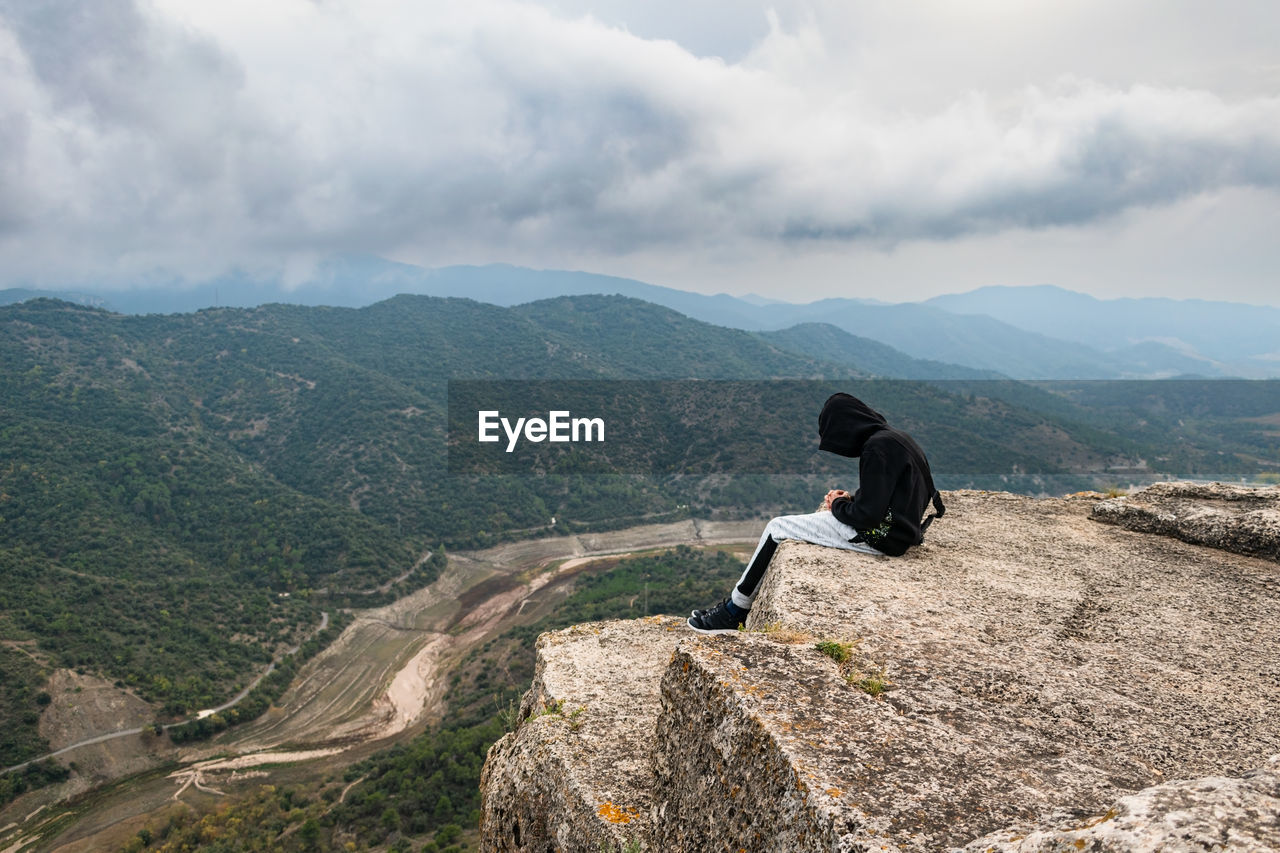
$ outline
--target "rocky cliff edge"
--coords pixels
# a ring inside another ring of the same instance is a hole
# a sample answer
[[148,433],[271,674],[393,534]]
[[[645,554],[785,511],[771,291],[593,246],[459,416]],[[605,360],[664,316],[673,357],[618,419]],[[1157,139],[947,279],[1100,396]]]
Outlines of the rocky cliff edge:
[[[1280,518],[1278,490],[1164,486],[1107,502],[1095,496],[1040,500],[998,493],[956,492],[947,496],[948,515],[931,528],[927,544],[900,558],[872,557],[787,541],[778,549],[744,632],[706,637],[689,632],[679,617],[589,624],[539,638],[537,674],[523,703],[520,726],[493,746],[484,769],[483,851],[995,851],[1280,851],[1280,568],[1275,560]],[[1245,540],[1252,556],[1223,550]]]

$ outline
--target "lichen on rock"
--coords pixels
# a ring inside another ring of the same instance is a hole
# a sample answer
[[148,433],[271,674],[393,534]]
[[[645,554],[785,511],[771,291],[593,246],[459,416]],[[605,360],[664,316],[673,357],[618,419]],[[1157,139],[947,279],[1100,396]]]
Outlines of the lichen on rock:
[[591,623],[541,635],[537,644],[537,666],[532,687],[522,700],[520,725],[491,748],[482,774],[483,808],[481,849],[491,851],[581,851],[620,850],[647,836],[653,791],[650,748],[658,707],[657,694],[661,675],[681,634],[682,621],[664,616],[620,622]]
[[[744,633],[706,637],[686,631],[681,619],[596,624],[545,635],[539,642],[538,676],[525,700],[525,723],[493,747],[485,771],[485,851],[600,849],[798,851],[1150,851],[1275,849],[1277,756],[1280,752],[1280,572],[1275,562],[1095,522],[1098,497],[1038,500],[998,493],[949,493],[947,517],[930,528],[928,543],[896,559],[783,542],[772,559]],[[888,689],[875,697],[853,683],[851,671],[879,673]],[[849,661],[837,661],[816,648],[820,642],[851,652]],[[581,705],[585,722],[574,730],[564,713]],[[534,715],[557,702],[561,713]]]
[[1176,482],[1154,484],[1134,493],[1098,503],[1091,514],[1095,520],[1118,525],[1136,531],[1166,535],[1190,542],[1237,553],[1280,561],[1280,487],[1245,487],[1219,483],[1204,484]]
[[1209,851],[1280,851],[1280,754],[1263,767],[1238,777],[1214,777],[1168,782],[1119,799],[1104,815],[1074,827],[1035,831],[1025,836],[1014,833],[996,833],[968,844],[963,853],[1058,853],[1062,851],[1158,851],[1162,853],[1205,853]]

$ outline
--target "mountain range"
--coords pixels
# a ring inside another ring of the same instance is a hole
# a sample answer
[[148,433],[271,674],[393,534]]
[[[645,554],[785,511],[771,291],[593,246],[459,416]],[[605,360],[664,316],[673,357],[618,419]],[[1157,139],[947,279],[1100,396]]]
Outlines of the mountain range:
[[1134,352],[1140,347],[1158,343],[1184,354],[1189,359],[1208,359],[1226,363],[1254,360],[1261,362],[1280,362],[1280,309],[1198,299],[1176,300],[1165,298],[1122,298],[1103,300],[1049,285],[1021,287],[985,287],[967,293],[935,297],[924,303],[961,315],[984,315],[1026,330],[1112,352]]
[[[862,395],[926,446],[939,488],[969,487],[1056,493],[1176,476],[1276,479],[1280,382],[1026,382],[910,356],[826,322],[753,332],[710,324],[649,301],[618,295],[572,295],[506,306],[455,297],[401,295],[361,308],[278,305],[131,316],[55,299],[32,299],[0,307],[0,520],[0,766],[12,766],[48,750],[38,727],[42,685],[53,668],[79,668],[130,688],[165,720],[220,703],[271,660],[318,629],[326,613],[375,605],[431,581],[449,549],[478,547],[498,541],[689,518],[740,518],[806,507],[830,485],[848,485],[853,465],[814,448],[815,413],[831,389]],[[499,380],[522,387],[534,380],[594,380],[605,389],[586,412],[608,413],[614,400],[648,405],[681,455],[679,471],[659,478],[581,467],[487,478],[453,475],[446,463],[451,380]],[[684,408],[649,403],[635,387],[679,385],[639,380],[683,380],[698,387]],[[786,306],[683,294],[686,306],[704,299],[739,311],[779,311]],[[751,462],[791,457],[800,476],[762,477]],[[727,383],[706,380],[750,380],[758,395],[745,416]],[[453,281],[488,275],[510,284],[509,271],[463,269]],[[923,315],[965,320],[933,306],[912,306]],[[747,462],[730,470],[725,455]]]
[[[403,293],[463,297],[505,307],[565,295],[616,294],[651,302],[714,325],[757,332],[777,332],[803,324],[826,324],[862,341],[838,340],[866,356],[880,344],[875,360],[882,376],[954,378],[997,374],[1020,379],[1096,379],[1194,377],[1280,378],[1280,309],[1204,300],[1140,299],[1101,299],[1051,286],[990,287],[909,304],[837,297],[801,304],[754,296],[706,295],[594,273],[529,269],[498,264],[427,269],[370,256],[335,256],[319,264],[300,284],[287,284],[282,278],[231,274],[193,288],[174,285],[109,292],[43,294],[129,313],[174,313],[214,306],[250,307],[271,302],[360,307]],[[28,298],[40,291],[17,289],[0,292],[0,304]]]
[[[831,388],[862,395],[925,445],[939,486],[1058,493],[1173,477],[1280,480],[1280,381],[1014,381],[1009,374],[1114,373],[1113,352],[1018,327],[1000,318],[930,304],[894,305],[848,299],[796,305],[755,297],[705,296],[586,274],[475,266],[429,271],[369,259],[331,268],[327,286],[227,280],[217,284],[220,307],[178,312],[205,301],[198,290],[109,294],[5,292],[0,309],[0,581],[0,768],[48,753],[40,722],[54,669],[102,677],[149,703],[161,723],[220,703],[292,648],[327,643],[345,624],[345,612],[384,603],[432,581],[454,548],[687,518],[742,518],[804,509],[830,485],[853,486],[851,461],[815,451],[815,411]],[[657,415],[683,466],[672,476],[598,475],[588,466],[497,477],[464,477],[451,470],[446,420],[458,379],[600,387],[598,414],[620,397]],[[397,794],[404,815],[442,790],[435,782],[413,786],[411,803],[391,766],[436,780],[417,763],[428,752],[454,763],[461,740],[430,734],[361,773]],[[355,789],[336,818],[350,826],[385,826],[387,794]],[[655,566],[645,563],[624,587],[613,574],[594,595],[607,593],[623,613],[648,589]],[[28,788],[67,778],[68,769],[44,763],[36,776],[0,775],[0,806]],[[1207,364],[1164,341],[1126,339],[1128,353],[1166,371],[1170,354]],[[663,604],[682,611],[711,597],[687,587],[698,561],[678,554],[670,570],[689,599]],[[475,773],[455,778],[457,791],[475,791],[480,758],[501,726],[466,735]],[[789,456],[807,476],[765,477],[750,465]],[[644,392],[695,385],[684,408],[653,404]],[[479,705],[498,707],[478,686],[498,664],[472,663]],[[764,389],[743,415],[736,386]],[[283,661],[271,677],[281,690],[293,671]],[[265,712],[273,698],[255,691],[249,704]],[[706,576],[721,584],[736,562]],[[978,367],[926,355],[961,355]],[[800,467],[814,456],[831,467]],[[458,295],[406,295],[414,289]]]

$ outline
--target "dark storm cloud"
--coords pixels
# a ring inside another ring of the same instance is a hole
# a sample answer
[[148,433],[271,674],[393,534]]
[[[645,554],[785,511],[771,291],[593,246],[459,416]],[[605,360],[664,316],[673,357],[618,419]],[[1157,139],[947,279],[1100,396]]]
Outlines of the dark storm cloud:
[[1194,90],[1065,83],[1052,90],[1021,89],[1012,108],[975,94],[932,114],[886,111],[778,69],[813,50],[810,43],[773,32],[769,49],[739,65],[697,58],[672,42],[648,41],[589,19],[564,20],[530,4],[482,1],[459,8],[404,6],[371,18],[360,4],[282,4],[229,21],[198,5],[141,6],[125,1],[30,3],[2,0],[0,15],[0,256],[17,277],[57,268],[69,274],[112,266],[126,273],[160,267],[197,274],[288,253],[385,252],[412,245],[429,254],[473,250],[622,255],[721,243],[881,243],[1095,222],[1136,207],[1156,206],[1227,186],[1275,188],[1280,181],[1280,101],[1269,97],[1226,99]]

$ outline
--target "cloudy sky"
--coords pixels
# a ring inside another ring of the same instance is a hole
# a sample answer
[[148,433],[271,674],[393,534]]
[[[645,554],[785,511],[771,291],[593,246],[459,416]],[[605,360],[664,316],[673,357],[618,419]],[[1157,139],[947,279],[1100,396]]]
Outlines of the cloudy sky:
[[200,280],[233,268],[286,271],[294,280],[331,253],[371,253],[426,266],[497,261],[618,274],[691,290],[763,293],[799,301],[843,294],[901,302],[991,284],[1056,284],[1101,296],[1158,295],[1280,304],[1280,5],[1270,0],[777,0],[583,0],[430,2],[409,0],[0,0],[0,285]]

